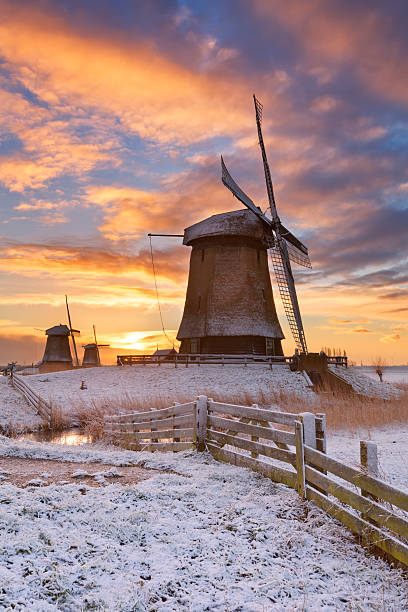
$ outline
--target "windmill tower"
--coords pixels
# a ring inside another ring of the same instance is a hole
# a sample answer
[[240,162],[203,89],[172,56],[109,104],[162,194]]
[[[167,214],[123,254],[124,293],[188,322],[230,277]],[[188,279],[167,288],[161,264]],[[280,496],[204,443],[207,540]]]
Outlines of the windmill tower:
[[69,337],[71,333],[69,328],[66,325],[60,324],[46,330],[47,340],[44,355],[39,367],[40,372],[50,372],[71,369],[73,365],[72,357],[70,348]]
[[183,317],[176,337],[181,341],[180,353],[205,353],[282,355],[281,341],[284,337],[276,313],[268,266],[267,251],[271,238],[265,232],[263,223],[247,209],[215,215],[187,228],[184,233],[183,245],[192,246],[187,293]]

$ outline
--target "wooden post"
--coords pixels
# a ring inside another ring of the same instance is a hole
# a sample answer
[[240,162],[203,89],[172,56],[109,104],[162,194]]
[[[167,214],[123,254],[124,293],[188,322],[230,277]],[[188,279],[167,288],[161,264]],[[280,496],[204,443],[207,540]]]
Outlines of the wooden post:
[[[152,438],[152,443],[156,443],[158,442],[158,438]],[[151,427],[151,431],[154,432],[152,431],[157,431],[157,427]],[[152,408],[151,407],[151,411],[153,411],[156,409]]]
[[[377,446],[374,442],[370,441],[360,441],[360,459],[361,465],[364,471],[369,475],[376,477],[378,477],[378,463]],[[374,501],[378,501],[378,497],[371,495],[361,488],[361,495],[368,498],[372,499]]]
[[175,354],[174,357],[174,365],[176,369],[177,367],[177,354]]
[[[257,442],[259,441],[259,437],[257,436],[252,436],[251,434],[251,440]],[[254,458],[258,458],[258,453],[252,450],[251,455]],[[252,408],[258,409],[259,408],[258,404],[252,404]],[[253,420],[252,423],[256,424],[255,420],[254,422]]]
[[303,437],[304,439],[303,423],[300,421],[296,421],[295,424],[296,448],[296,459],[297,481],[297,490],[300,496],[304,499],[306,498],[305,468],[304,459],[304,448]]
[[244,363],[244,367],[247,367],[247,358],[245,354]]
[[[316,450],[326,454],[327,449],[326,428],[326,415],[323,413],[318,413],[315,420],[316,436]],[[326,496],[328,494],[327,490],[316,487],[317,490]],[[319,468],[315,466],[315,469],[319,471],[325,475],[327,475],[327,470]]]
[[[175,434],[173,434],[173,437],[174,442],[180,442],[180,438],[176,437],[174,437]],[[175,406],[179,405],[179,402],[174,401],[173,404],[173,406]],[[177,430],[179,427],[176,425],[174,425],[173,428],[173,430]]]
[[207,418],[208,406],[207,397],[203,395],[199,395],[195,403],[196,405],[196,412],[197,434],[197,450],[200,452],[205,451],[206,445]]
[[272,370],[272,359],[270,356],[269,361],[269,369]]
[[304,444],[316,450],[316,434],[315,415],[310,412],[305,412],[298,415],[300,420],[303,424]]
[[322,413],[318,413],[315,420],[316,432],[316,449],[324,453],[328,452],[327,451],[326,426],[326,414]]
[[189,355],[187,353],[186,358],[186,363],[185,367],[188,368],[189,359]]

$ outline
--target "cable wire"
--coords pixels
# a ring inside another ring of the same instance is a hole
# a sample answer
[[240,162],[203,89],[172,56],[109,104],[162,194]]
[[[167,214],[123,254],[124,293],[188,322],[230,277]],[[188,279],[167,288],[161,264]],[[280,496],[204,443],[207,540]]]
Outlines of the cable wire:
[[174,341],[170,339],[166,332],[163,319],[161,307],[159,297],[157,282],[156,277],[156,272],[154,262],[152,242],[152,238],[153,237],[149,236],[151,258],[154,281],[156,296],[157,303],[163,334],[172,346],[174,347]]

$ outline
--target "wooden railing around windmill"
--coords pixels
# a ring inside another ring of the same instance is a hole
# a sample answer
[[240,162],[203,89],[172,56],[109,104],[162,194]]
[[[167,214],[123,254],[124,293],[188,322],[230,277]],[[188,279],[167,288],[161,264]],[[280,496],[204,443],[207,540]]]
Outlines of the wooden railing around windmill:
[[308,413],[296,414],[261,409],[256,405],[249,407],[216,402],[205,396],[199,396],[196,400],[162,409],[110,416],[104,427],[104,432],[113,441],[133,450],[159,451],[196,449],[200,451],[207,449],[215,459],[250,469],[296,490],[303,499],[311,501],[353,531],[367,547],[379,549],[389,557],[408,566],[408,494],[389,485],[377,477],[376,448],[372,442],[361,442],[361,469],[354,468],[326,455],[326,438],[325,415]]
[[[249,354],[198,354],[176,353],[174,354],[157,356],[149,354],[117,355],[117,366],[134,365],[153,365],[172,364],[176,367],[181,366],[187,367],[191,366],[212,365],[242,365],[247,366],[253,364],[267,364],[271,370],[274,364],[292,363],[295,356],[276,356]],[[332,365],[346,367],[347,369],[348,361],[347,356],[332,356],[327,358],[327,364]]]

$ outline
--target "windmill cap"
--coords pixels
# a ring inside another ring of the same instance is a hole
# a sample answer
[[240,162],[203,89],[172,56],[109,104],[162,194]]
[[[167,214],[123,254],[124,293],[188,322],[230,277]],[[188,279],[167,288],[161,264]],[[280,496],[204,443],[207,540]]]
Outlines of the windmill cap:
[[249,210],[241,210],[223,213],[214,215],[185,229],[184,234],[183,244],[190,245],[193,241],[207,237],[226,236],[234,236],[250,238],[264,242],[265,231],[263,223]]
[[83,348],[88,349],[92,348],[96,348],[98,346],[94,343],[89,343],[85,345],[83,345]]
[[65,325],[57,325],[46,330],[46,335],[55,335],[66,336],[70,334],[70,332],[69,328]]

